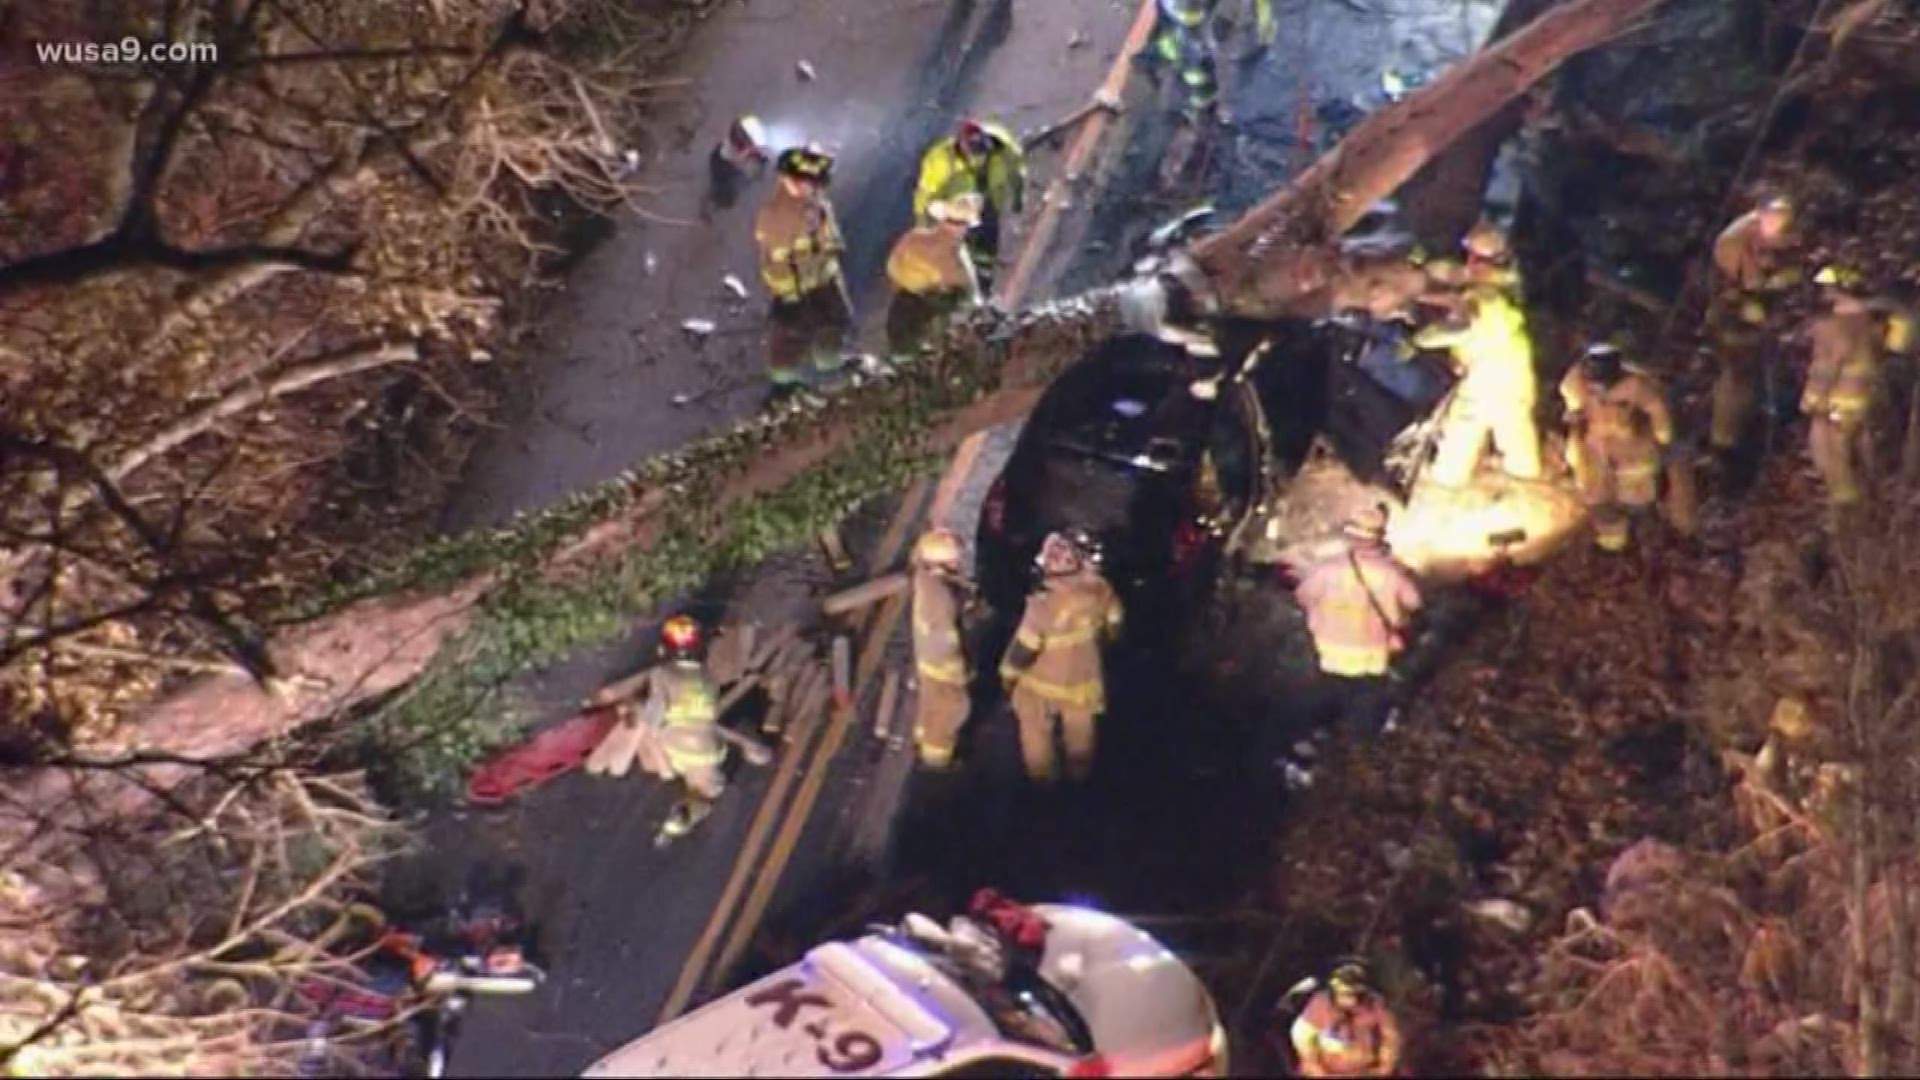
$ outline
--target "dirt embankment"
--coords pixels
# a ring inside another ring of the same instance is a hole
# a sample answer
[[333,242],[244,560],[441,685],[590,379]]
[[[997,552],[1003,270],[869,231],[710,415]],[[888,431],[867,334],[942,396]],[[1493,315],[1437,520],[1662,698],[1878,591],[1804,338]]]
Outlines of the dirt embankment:
[[[1795,38],[1757,42],[1710,4],[1675,5],[1641,37],[1578,63],[1522,139],[1534,163],[1519,238],[1544,309],[1537,312],[1548,364],[1564,363],[1580,340],[1616,333],[1670,385],[1686,441],[1701,441],[1714,365],[1724,358],[1766,365],[1769,396],[1745,451],[1707,472],[1709,499],[1699,536],[1685,540],[1646,520],[1625,556],[1580,546],[1540,572],[1510,602],[1486,602],[1458,657],[1409,699],[1393,733],[1332,754],[1282,826],[1265,910],[1276,928],[1271,979],[1284,983],[1348,950],[1368,956],[1411,1030],[1416,1071],[1495,1069],[1582,1075],[1911,1071],[1914,994],[1911,705],[1915,692],[1909,526],[1916,482],[1911,359],[1882,364],[1874,495],[1867,508],[1835,516],[1805,460],[1807,430],[1796,409],[1807,358],[1803,328],[1826,304],[1812,277],[1825,264],[1858,270],[1864,293],[1912,305],[1920,214],[1894,179],[1920,164],[1920,143],[1894,119],[1913,104],[1915,82],[1880,51],[1916,31],[1911,20],[1875,7],[1850,34],[1817,33],[1784,75]],[[1770,302],[1764,354],[1738,353],[1703,331],[1706,288],[1680,289],[1716,231],[1760,189],[1787,190],[1808,208],[1787,260],[1802,276]],[[1783,35],[1808,17],[1798,8],[1777,13]]]

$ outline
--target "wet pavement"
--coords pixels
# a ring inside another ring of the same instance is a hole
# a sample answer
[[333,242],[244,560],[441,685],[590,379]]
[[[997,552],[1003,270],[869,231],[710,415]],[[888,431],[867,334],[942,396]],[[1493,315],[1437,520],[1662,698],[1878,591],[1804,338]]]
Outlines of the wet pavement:
[[[667,91],[657,127],[669,148],[643,164],[638,179],[654,192],[572,274],[543,320],[516,413],[477,452],[444,520],[450,530],[492,524],[612,477],[649,454],[668,450],[753,412],[763,399],[765,293],[757,279],[751,220],[772,179],[747,187],[736,205],[701,220],[707,189],[707,154],[735,117],[749,112],[762,118],[776,147],[817,140],[837,154],[832,195],[848,245],[845,268],[868,348],[876,349],[885,302],[884,261],[893,240],[908,225],[920,153],[969,110],[1000,118],[1015,132],[1036,129],[1078,107],[1103,75],[1126,32],[1133,6],[1111,0],[1038,3],[1022,0],[856,0],[800,5],[787,0],[725,5],[693,32],[675,69],[661,73],[662,83],[686,82],[683,89]],[[1041,149],[1028,156],[1036,192],[1048,179],[1056,153]],[[718,329],[701,340],[680,329],[685,319],[710,319]],[[722,282],[730,274],[747,286],[751,297],[740,301]],[[1021,233],[1004,236],[1003,250],[1013,252]],[[816,75],[809,81],[798,73],[803,60]]]
[[[905,740],[879,741],[859,726],[838,758],[759,939],[735,979],[787,960],[825,933],[857,933],[865,913],[892,917],[906,903],[941,911],[988,883],[1025,897],[1080,899],[1129,914],[1207,920],[1233,906],[1264,875],[1271,822],[1285,804],[1276,758],[1298,733],[1301,672],[1302,626],[1270,579],[1234,583],[1204,624],[1137,641],[1115,659],[1113,701],[1096,780],[1080,794],[1037,793],[1022,783],[1010,714],[985,694],[975,709],[964,771],[945,777],[914,773]],[[1076,108],[1105,71],[1133,13],[1107,0],[1012,4],[952,2],[889,4],[887,20],[852,2],[806,18],[758,3],[726,8],[689,43],[683,65],[700,105],[684,105],[682,149],[647,168],[660,185],[655,214],[697,218],[708,148],[736,113],[755,110],[779,137],[802,129],[840,151],[834,194],[849,241],[848,274],[870,335],[885,298],[879,266],[907,211],[919,150],[971,106],[1027,131]],[[430,825],[428,854],[401,887],[448,889],[475,864],[517,865],[553,978],[542,994],[477,1007],[454,1054],[457,1076],[570,1074],[652,1025],[719,893],[770,775],[746,769],[696,838],[656,854],[650,836],[672,798],[658,783],[566,777],[496,816],[441,817]],[[517,421],[478,456],[450,524],[480,524],[546,503],[752,410],[761,398],[760,301],[727,304],[723,275],[754,283],[749,219],[760,188],[705,227],[631,220],[577,269],[542,338],[551,361]],[[1170,131],[1136,78],[1121,145],[1089,207],[1060,236],[1068,256],[1050,268],[1061,292],[1122,270],[1137,238],[1186,201],[1211,197],[1227,207],[1249,203],[1380,98],[1380,73],[1452,58],[1492,21],[1490,7],[1441,4],[1360,7],[1329,0],[1280,5],[1281,42],[1262,60],[1227,75],[1237,133],[1203,188],[1173,195],[1151,189]],[[829,575],[814,556],[776,558],[748,581],[719,584],[693,611],[777,623],[806,609]],[[593,687],[639,663],[637,642],[582,656],[528,685],[537,711],[556,718]],[[970,536],[980,497],[1011,443],[1011,430],[996,432],[947,523]],[[869,506],[847,531],[857,555],[892,508]],[[722,329],[696,348],[677,327],[685,317],[712,317]],[[1049,153],[1035,153],[1030,204],[1048,179]],[[1205,932],[1165,930],[1175,945],[1203,949]],[[1303,89],[1314,96],[1304,127],[1296,104]],[[810,83],[793,73],[802,58],[819,73]],[[704,395],[694,405],[672,406],[674,394]]]
[[[767,181],[701,224],[709,149],[735,115],[751,111],[766,121],[776,144],[817,139],[838,152],[833,196],[848,242],[847,273],[868,341],[874,343],[886,299],[882,265],[893,238],[907,223],[920,152],[968,110],[995,115],[1017,132],[1037,128],[1077,108],[1105,73],[1132,18],[1132,5],[1103,0],[1010,5],[1002,0],[797,5],[727,5],[690,37],[674,77],[690,80],[684,99],[662,110],[662,123],[678,131],[677,149],[643,165],[642,180],[657,187],[646,216],[627,219],[575,268],[536,340],[541,360],[506,427],[478,452],[445,520],[449,530],[494,523],[615,475],[648,454],[671,448],[754,411],[763,395],[763,298],[755,276],[750,220]],[[455,1075],[506,1076],[570,1074],[652,1025],[713,905],[769,782],[769,771],[747,769],[694,839],[657,854],[650,841],[673,796],[659,783],[568,776],[499,813],[438,815],[429,821],[422,855],[393,876],[394,903],[406,904],[460,889],[475,868],[513,868],[553,978],[537,996],[482,1002],[465,1026],[451,1062]],[[816,557],[798,554],[773,559],[748,581],[722,583],[684,605],[702,618],[749,617],[773,626],[803,614],[830,575]],[[639,665],[643,651],[636,639],[582,654],[517,688],[532,715],[558,719],[594,688]],[[830,831],[857,817],[851,794],[885,749],[869,738],[856,738],[842,755],[814,820]],[[786,878],[813,881],[824,857],[809,837]],[[1050,179],[1053,150],[1028,154],[1034,194]],[[685,318],[712,318],[719,331],[698,343],[679,329]],[[722,280],[731,273],[750,286],[750,301],[732,299]],[[1010,256],[1023,234],[1016,227],[1002,243]],[[805,81],[796,71],[803,60],[816,75]]]

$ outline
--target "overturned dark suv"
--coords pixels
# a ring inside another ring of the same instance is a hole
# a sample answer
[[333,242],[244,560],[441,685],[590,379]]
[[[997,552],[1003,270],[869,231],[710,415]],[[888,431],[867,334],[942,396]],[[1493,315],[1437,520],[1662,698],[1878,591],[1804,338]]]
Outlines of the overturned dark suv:
[[1153,336],[1129,334],[1103,342],[1049,386],[1027,421],[1004,469],[988,491],[978,529],[977,570],[983,595],[1002,615],[1017,613],[1033,580],[1033,561],[1046,534],[1057,529],[1083,528],[1103,543],[1105,571],[1139,621],[1174,615],[1205,594],[1225,559],[1240,552],[1262,504],[1298,470],[1318,436],[1360,474],[1379,474],[1392,442],[1428,412],[1445,384],[1379,366],[1393,351],[1390,334],[1375,325],[1327,323],[1239,323],[1216,327],[1211,349],[1197,349]]

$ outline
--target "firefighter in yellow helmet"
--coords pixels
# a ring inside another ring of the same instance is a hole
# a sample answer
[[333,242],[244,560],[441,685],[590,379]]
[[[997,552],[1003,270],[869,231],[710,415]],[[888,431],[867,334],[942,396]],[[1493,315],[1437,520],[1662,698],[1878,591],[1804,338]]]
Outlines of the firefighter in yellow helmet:
[[1832,505],[1843,508],[1860,502],[1864,494],[1861,474],[1867,448],[1869,415],[1880,388],[1881,362],[1888,333],[1873,308],[1858,294],[1855,273],[1828,266],[1815,279],[1830,290],[1831,310],[1809,328],[1811,359],[1799,408],[1809,419],[1809,451]]
[[962,574],[963,551],[960,539],[953,531],[939,527],[922,535],[913,549],[911,579],[912,613],[912,638],[918,683],[916,739],[921,764],[934,770],[951,766],[958,736],[969,714],[969,671],[961,630],[961,615],[969,586]]
[[1542,474],[1535,412],[1537,385],[1532,343],[1517,294],[1517,276],[1510,268],[1504,236],[1496,230],[1477,229],[1464,245],[1470,260],[1463,283],[1465,323],[1460,326],[1435,325],[1416,333],[1412,345],[1422,349],[1448,349],[1460,378],[1440,423],[1439,440],[1429,477],[1437,483],[1460,487],[1472,480],[1489,436],[1508,476],[1535,480]]
[[656,843],[663,845],[683,836],[710,814],[714,803],[725,790],[726,742],[719,729],[717,689],[704,668],[704,633],[698,622],[685,615],[674,615],[661,626],[659,647],[662,663],[655,671],[652,684],[656,737],[642,744],[640,758],[646,770],[666,779],[677,779],[684,787],[684,796],[671,811],[656,836]]
[[1624,362],[1619,349],[1608,341],[1590,345],[1579,364],[1570,369],[1559,388],[1570,430],[1566,452],[1579,492],[1592,513],[1596,542],[1604,551],[1624,551],[1630,541],[1631,515],[1654,505],[1658,501],[1663,453],[1673,440],[1673,421],[1662,388],[1650,373]]
[[1024,616],[998,670],[1018,720],[1021,751],[1029,779],[1048,784],[1057,778],[1055,732],[1057,724],[1064,747],[1068,778],[1081,781],[1091,773],[1096,747],[1096,720],[1106,703],[1101,645],[1116,638],[1123,618],[1121,603],[1098,569],[1099,547],[1081,531],[1049,534],[1037,558],[1042,579],[1027,599]]
[[1731,222],[1715,241],[1712,255],[1718,283],[1708,318],[1719,354],[1719,365],[1712,393],[1711,446],[1723,452],[1735,449],[1754,418],[1758,394],[1755,368],[1760,362],[1757,352],[1764,346],[1760,329],[1767,319],[1766,295],[1794,283],[1798,273],[1780,265],[1782,252],[1791,239],[1795,207],[1785,196],[1774,196]]
[[896,242],[887,262],[887,274],[895,290],[887,314],[888,352],[896,359],[916,358],[954,312],[981,300],[981,288],[968,245],[968,232],[978,224],[984,201],[978,193],[968,193],[931,203],[927,212],[932,223],[913,227]]
[[835,371],[844,363],[844,344],[853,322],[852,309],[843,280],[840,258],[845,246],[826,191],[831,175],[833,156],[813,144],[782,151],[776,160],[776,187],[761,208],[754,224],[761,278],[771,297],[770,361],[769,374],[776,394],[805,386],[808,363],[819,376]]
[[1369,985],[1366,969],[1358,963],[1343,963],[1330,974],[1324,987],[1315,992],[1291,1026],[1289,1034],[1298,1073],[1305,1077],[1389,1077],[1398,1069],[1402,1040],[1398,1022],[1380,995]]
[[990,288],[996,270],[1001,231],[1006,220],[1023,211],[1025,188],[1024,152],[1019,139],[1001,125],[989,120],[969,118],[962,120],[953,135],[934,144],[923,155],[913,199],[915,219],[918,224],[931,224],[931,205],[973,192],[982,198],[978,222],[970,228],[967,239],[982,289]]

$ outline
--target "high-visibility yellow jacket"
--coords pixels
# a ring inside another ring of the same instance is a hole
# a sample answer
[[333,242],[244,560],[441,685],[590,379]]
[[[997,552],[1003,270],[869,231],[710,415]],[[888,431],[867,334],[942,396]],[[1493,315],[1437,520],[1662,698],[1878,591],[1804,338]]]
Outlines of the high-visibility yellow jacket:
[[760,254],[760,277],[775,301],[791,302],[840,278],[839,256],[845,247],[831,206],[823,193],[784,182],[778,184],[755,218],[755,238]]
[[1805,415],[1834,419],[1841,422],[1856,422],[1864,417],[1876,391],[1883,334],[1874,315],[1869,311],[1831,313],[1817,321],[1811,329],[1811,358],[1800,408]]
[[1109,584],[1094,570],[1048,580],[1028,598],[1024,616],[999,670],[1002,680],[1015,689],[1027,691],[1066,707],[1099,711],[1105,707],[1104,674],[1099,644],[1116,636],[1123,618],[1122,605]]
[[1333,1002],[1327,990],[1315,993],[1288,1032],[1303,1076],[1314,1077],[1390,1077],[1398,1063],[1401,1038],[1397,1021],[1376,995],[1366,995],[1355,1008],[1345,1011]]
[[916,221],[928,222],[927,209],[932,202],[974,192],[982,195],[990,212],[1004,217],[1019,212],[1022,208],[1025,181],[1023,152],[1018,139],[999,124],[985,121],[982,125],[993,138],[995,145],[982,162],[968,162],[959,152],[955,138],[949,137],[934,144],[923,156],[913,202]]
[[1531,343],[1524,314],[1515,301],[1503,288],[1475,288],[1472,313],[1465,327],[1433,326],[1419,332],[1412,343],[1422,349],[1449,349],[1463,373],[1456,395],[1461,404],[1470,408],[1485,406],[1508,406],[1531,411],[1538,390]]
[[725,746],[718,732],[717,690],[700,663],[692,661],[678,661],[661,666],[656,672],[651,691],[663,697],[660,715],[660,736],[662,749],[675,772],[683,775],[693,769],[717,766],[725,760]]
[[912,640],[917,671],[921,680],[955,686],[966,686],[968,677],[959,624],[959,604],[952,585],[937,573],[923,569],[914,571],[912,579]]
[[900,291],[922,296],[935,296],[961,292],[970,297],[978,293],[978,279],[966,243],[966,228],[958,224],[942,222],[914,227],[900,237],[890,253],[887,265],[888,280]]
[[1323,673],[1358,678],[1385,674],[1393,655],[1400,649],[1408,620],[1422,603],[1413,575],[1381,547],[1351,547],[1308,568],[1296,589],[1297,598],[1305,612]]

